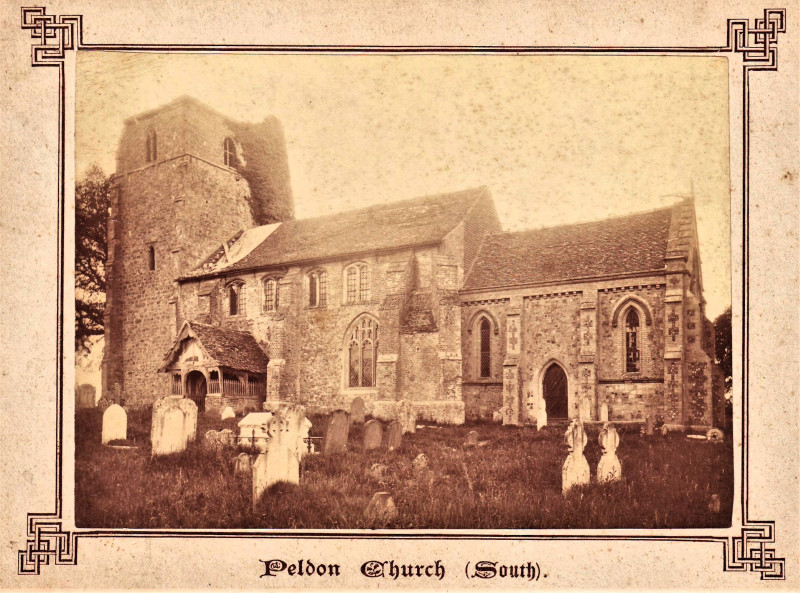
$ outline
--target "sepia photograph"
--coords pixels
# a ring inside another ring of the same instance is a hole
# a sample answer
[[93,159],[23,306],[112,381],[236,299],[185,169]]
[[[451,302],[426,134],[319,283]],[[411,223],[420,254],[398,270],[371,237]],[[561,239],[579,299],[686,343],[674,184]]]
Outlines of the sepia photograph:
[[728,61],[719,57],[183,55],[94,52],[78,56],[76,96],[76,332],[75,501],[78,527],[367,529],[674,528],[731,526],[733,492],[728,93]]

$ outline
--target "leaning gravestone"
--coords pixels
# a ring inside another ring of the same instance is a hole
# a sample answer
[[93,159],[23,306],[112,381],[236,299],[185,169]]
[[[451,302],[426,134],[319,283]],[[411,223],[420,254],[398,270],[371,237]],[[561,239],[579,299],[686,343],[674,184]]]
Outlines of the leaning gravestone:
[[621,479],[621,464],[619,459],[616,454],[616,450],[619,444],[619,436],[615,428],[611,425],[606,423],[600,433],[598,441],[603,450],[603,453],[599,461],[597,468],[597,482],[616,481]]
[[537,430],[541,430],[543,427],[547,426],[547,422],[546,401],[542,397],[538,403],[536,420],[537,424]]
[[390,451],[394,451],[400,447],[402,440],[402,428],[398,421],[392,421],[387,426],[383,435],[383,446]]
[[397,517],[398,511],[391,495],[387,492],[376,492],[373,496],[370,502],[364,512],[364,517],[367,522],[384,522],[389,521]]
[[157,400],[153,406],[151,433],[152,455],[156,456],[180,452],[186,449],[189,442],[194,440],[197,426],[197,405],[191,400],[186,398],[164,397]]
[[322,453],[328,455],[340,453],[344,453],[346,449],[349,432],[349,414],[343,410],[335,410],[328,421],[323,440]]
[[415,433],[416,429],[417,416],[415,408],[411,402],[402,399],[398,404],[398,420],[401,426],[403,434],[408,433]]
[[363,448],[365,451],[372,450],[379,448],[381,445],[383,437],[383,425],[378,419],[371,419],[365,423],[363,435]]
[[569,454],[562,468],[562,494],[566,494],[574,486],[584,484],[588,484],[590,480],[590,471],[588,463],[583,453],[584,448],[588,441],[587,437],[582,424],[578,419],[573,419],[565,434],[565,441],[569,448]]
[[101,440],[104,445],[115,440],[126,440],[127,436],[127,416],[125,410],[117,404],[113,404],[107,408],[103,414],[102,427],[102,435]]
[[351,424],[364,424],[365,420],[365,405],[363,400],[361,397],[357,397],[352,400],[350,408],[350,420]]

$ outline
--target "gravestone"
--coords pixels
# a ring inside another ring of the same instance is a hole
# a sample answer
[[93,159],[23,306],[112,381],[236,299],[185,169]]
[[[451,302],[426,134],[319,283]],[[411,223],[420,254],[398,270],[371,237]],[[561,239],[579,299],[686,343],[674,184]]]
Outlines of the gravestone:
[[322,454],[327,455],[342,453],[346,451],[347,442],[349,434],[349,414],[343,410],[335,410],[331,416],[328,422],[323,439]]
[[257,455],[255,460],[252,464],[252,508],[255,509],[259,500],[268,487],[267,478],[268,461],[266,452],[262,452]]
[[363,400],[361,397],[357,397],[352,400],[350,408],[350,420],[351,424],[364,424],[365,420],[365,405]]
[[389,423],[384,431],[382,445],[390,451],[394,451],[400,447],[402,440],[402,428],[398,421],[393,421]]
[[101,441],[103,445],[107,444],[111,441],[118,440],[127,440],[127,415],[124,409],[116,403],[107,408],[103,414],[102,423],[102,430]]
[[268,427],[274,415],[270,412],[254,412],[248,414],[241,420],[237,424],[239,432],[238,439],[239,444],[246,446],[251,446],[264,453],[267,449],[267,441],[269,440]]
[[363,435],[363,448],[365,451],[377,449],[381,446],[383,437],[383,425],[378,419],[371,419],[365,423]]
[[365,475],[369,478],[374,479],[382,485],[387,481],[387,474],[388,468],[386,465],[375,463],[365,471]]
[[645,432],[647,436],[653,436],[654,432],[654,419],[652,415],[648,415],[646,418],[645,427]]
[[495,422],[502,422],[503,418],[503,414],[502,410],[498,410],[492,413],[492,420]]
[[424,453],[420,453],[412,462],[412,468],[415,474],[418,474],[427,470],[428,469],[429,461],[428,457]]
[[197,406],[193,401],[185,398],[164,397],[157,400],[153,406],[151,433],[152,455],[156,456],[180,452],[186,449],[189,442],[194,439],[197,425]]
[[95,401],[96,391],[94,386],[90,384],[81,384],[76,389],[76,409],[92,408],[95,407]]
[[[305,420],[305,408],[299,405],[289,404],[280,406],[274,413],[267,428],[269,438],[264,459],[265,467],[259,469],[258,479],[261,492],[274,483],[281,481],[295,484],[299,484],[299,465],[302,447],[301,433]],[[254,480],[256,475],[254,466]]]
[[597,482],[617,481],[621,479],[621,464],[619,459],[616,454],[619,443],[619,436],[615,428],[607,422],[599,434],[598,441],[603,450],[603,453],[599,461],[597,468]]
[[537,410],[536,420],[537,424],[537,430],[541,430],[542,428],[547,426],[547,421],[546,402],[544,398],[540,398]]
[[466,442],[466,446],[473,447],[478,445],[479,438],[478,431],[473,430],[468,433]]
[[221,419],[224,420],[235,417],[235,413],[232,407],[228,406],[226,406],[221,412]]
[[97,401],[97,406],[101,411],[105,411],[112,403],[110,400],[104,397],[102,397]]
[[606,402],[602,402],[600,406],[600,421],[604,423],[609,421],[609,412],[608,405]]
[[305,413],[303,409],[303,419],[301,422],[299,432],[297,439],[298,457],[300,460],[305,455],[311,452],[315,452],[313,450],[306,441],[310,433],[310,429],[313,425],[311,421],[305,416]]
[[242,452],[234,459],[234,473],[238,475],[239,474],[250,474],[252,471],[252,459],[249,454]]
[[569,449],[569,453],[562,469],[562,494],[566,495],[569,490],[574,486],[584,484],[588,484],[590,480],[590,471],[588,463],[583,453],[584,448],[588,441],[587,437],[582,424],[578,419],[573,419],[565,434],[565,441]]
[[710,512],[715,513],[719,513],[721,509],[721,505],[720,498],[718,494],[712,494],[711,501],[708,507]]
[[416,429],[417,416],[415,408],[411,402],[402,399],[398,404],[397,413],[397,419],[402,429],[402,433],[415,433]]
[[387,492],[376,492],[373,496],[370,502],[364,512],[364,517],[367,522],[387,522],[397,517],[398,511],[391,495]]

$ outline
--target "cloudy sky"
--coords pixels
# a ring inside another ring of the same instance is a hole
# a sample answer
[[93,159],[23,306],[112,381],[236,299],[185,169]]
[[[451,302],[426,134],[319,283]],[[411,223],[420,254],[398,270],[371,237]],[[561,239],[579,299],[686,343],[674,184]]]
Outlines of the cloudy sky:
[[388,201],[485,185],[489,187],[506,231],[590,220],[660,207],[693,194],[696,201],[707,312],[712,319],[730,303],[728,68],[725,58],[561,56],[435,56],[160,54],[78,52],[76,103],[76,165],[78,177],[94,162],[107,173],[114,172],[114,155],[125,118],[163,104],[183,94],[191,95],[235,120],[259,121],[272,114],[280,119],[285,130],[297,217],[307,217]]

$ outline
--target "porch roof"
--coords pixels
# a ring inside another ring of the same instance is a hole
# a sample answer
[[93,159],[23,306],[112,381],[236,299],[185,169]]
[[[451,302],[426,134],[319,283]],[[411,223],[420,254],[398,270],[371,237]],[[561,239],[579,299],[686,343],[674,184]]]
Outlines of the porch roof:
[[172,347],[165,357],[160,372],[166,372],[169,366],[174,363],[180,353],[182,343],[189,338],[195,338],[198,342],[208,357],[210,365],[255,373],[266,373],[269,359],[252,335],[248,332],[224,328],[205,324],[193,321],[186,321],[178,334]]

